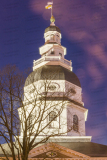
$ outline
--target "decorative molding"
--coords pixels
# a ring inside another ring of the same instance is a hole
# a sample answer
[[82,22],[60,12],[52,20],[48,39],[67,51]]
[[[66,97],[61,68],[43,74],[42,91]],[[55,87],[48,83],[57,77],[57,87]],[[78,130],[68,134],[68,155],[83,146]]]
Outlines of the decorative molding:
[[51,143],[46,144],[39,147],[35,148],[34,149],[30,151],[29,155],[29,159],[31,160],[31,158],[44,153],[46,152],[50,152],[51,151],[60,153],[73,158],[80,158],[78,159],[83,158],[84,158],[88,160],[90,157],[86,155],[75,151],[59,145],[51,142]]

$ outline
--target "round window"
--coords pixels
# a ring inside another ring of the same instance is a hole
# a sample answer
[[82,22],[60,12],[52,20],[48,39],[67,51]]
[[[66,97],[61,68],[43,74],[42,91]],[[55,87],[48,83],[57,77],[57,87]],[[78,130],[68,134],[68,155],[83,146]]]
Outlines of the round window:
[[47,88],[49,88],[49,90],[55,90],[56,88],[56,86],[55,85],[51,85]]

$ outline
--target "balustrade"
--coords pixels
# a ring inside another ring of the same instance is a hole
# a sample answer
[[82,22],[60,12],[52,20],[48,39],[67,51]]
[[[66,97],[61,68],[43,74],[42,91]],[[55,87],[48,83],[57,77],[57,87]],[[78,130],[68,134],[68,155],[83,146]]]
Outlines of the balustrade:
[[69,66],[71,66],[71,61],[69,61],[60,57],[61,56],[45,56],[47,57],[43,57],[36,61],[34,61],[34,66],[35,66],[43,62],[48,61],[59,61]]

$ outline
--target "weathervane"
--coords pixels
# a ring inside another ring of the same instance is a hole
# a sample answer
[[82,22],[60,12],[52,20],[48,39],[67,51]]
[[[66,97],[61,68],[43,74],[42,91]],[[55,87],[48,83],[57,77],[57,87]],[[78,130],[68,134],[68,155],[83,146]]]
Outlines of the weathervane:
[[55,19],[53,15],[53,4],[53,0],[52,1],[52,2],[48,2],[46,6],[45,5],[45,9],[51,9],[51,17],[50,22],[51,20],[51,25],[56,25],[54,24],[55,20]]

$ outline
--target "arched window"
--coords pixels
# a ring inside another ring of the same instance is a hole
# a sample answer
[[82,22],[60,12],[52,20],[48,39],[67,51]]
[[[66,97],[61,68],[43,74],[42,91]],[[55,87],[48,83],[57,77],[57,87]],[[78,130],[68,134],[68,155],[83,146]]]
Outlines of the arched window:
[[51,51],[51,54],[54,54],[54,51]]
[[30,130],[31,130],[33,124],[34,116],[33,114],[30,114],[27,120],[27,129]]
[[78,116],[77,115],[73,115],[73,130],[77,132],[78,132]]
[[54,40],[55,38],[54,34],[51,34],[51,40]]
[[51,111],[49,114],[49,121],[57,121],[57,118],[56,115],[57,117],[56,113],[57,112]]
[[62,53],[60,53],[59,54],[62,58]]

